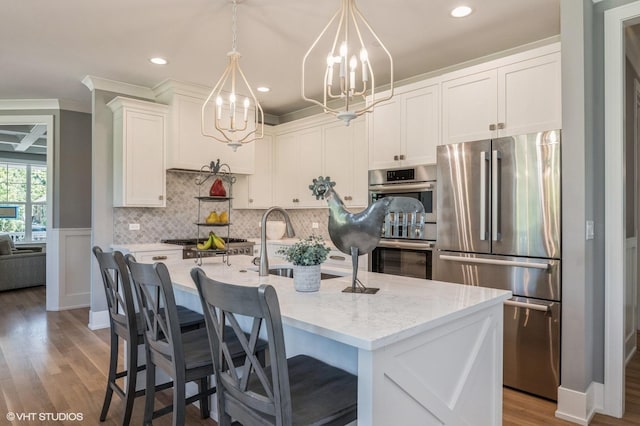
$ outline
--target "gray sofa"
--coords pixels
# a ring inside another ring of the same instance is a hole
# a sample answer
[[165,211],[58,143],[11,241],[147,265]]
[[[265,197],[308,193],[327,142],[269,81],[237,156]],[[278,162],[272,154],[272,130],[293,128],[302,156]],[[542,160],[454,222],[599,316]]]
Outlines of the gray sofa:
[[46,253],[42,251],[42,247],[16,247],[8,234],[0,234],[0,291],[12,290],[21,288],[46,285]]

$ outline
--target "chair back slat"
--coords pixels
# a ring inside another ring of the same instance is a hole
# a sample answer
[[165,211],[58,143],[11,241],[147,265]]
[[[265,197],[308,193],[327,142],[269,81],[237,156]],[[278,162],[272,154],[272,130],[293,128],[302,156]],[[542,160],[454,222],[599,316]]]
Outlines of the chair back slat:
[[[289,425],[291,421],[291,400],[284,337],[278,300],[274,287],[267,285],[256,287],[240,286],[219,282],[211,279],[199,268],[192,268],[191,275],[198,289],[205,317],[218,385],[217,395],[221,421],[219,425],[224,426],[233,418],[244,424],[266,424]],[[246,356],[244,364],[239,368],[240,374],[235,373],[224,334],[225,326],[230,326],[238,339]],[[261,332],[266,335],[270,358],[270,374],[259,362],[255,353],[256,343]],[[240,326],[238,316],[253,318],[248,340]]]
[[175,372],[175,366],[183,364],[184,355],[177,309],[172,284],[168,270],[163,263],[148,264],[138,263],[132,255],[127,255],[126,259],[136,291],[141,312],[145,322],[145,337],[152,354],[156,353],[166,358],[170,362]]
[[137,335],[136,312],[133,291],[129,273],[123,254],[119,251],[109,252],[105,252],[98,246],[94,246],[92,250],[98,262],[107,301],[111,322],[117,331],[128,333],[131,335]]

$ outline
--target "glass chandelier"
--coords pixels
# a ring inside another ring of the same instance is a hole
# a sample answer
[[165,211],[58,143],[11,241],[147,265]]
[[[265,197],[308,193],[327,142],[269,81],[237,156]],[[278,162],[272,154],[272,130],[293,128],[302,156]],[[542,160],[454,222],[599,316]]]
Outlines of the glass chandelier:
[[[263,138],[264,113],[239,64],[241,54],[236,50],[237,38],[237,1],[233,0],[232,19],[232,50],[227,54],[228,64],[219,80],[210,93],[202,107],[201,130],[203,135],[225,143],[235,151],[244,144]],[[213,119],[213,132],[207,132],[205,124]]]
[[[306,53],[302,65],[302,98],[321,106],[325,113],[332,114],[344,121],[347,127],[351,120],[367,112],[372,112],[376,104],[390,99],[393,95],[393,59],[389,52],[355,4],[355,0],[341,0],[341,8],[337,11]],[[313,50],[318,50],[321,58],[324,70],[322,102],[307,96],[306,77],[308,61]],[[375,72],[365,42],[378,45],[388,58],[377,58],[376,66],[384,65],[389,66],[390,88],[388,96],[376,100],[375,93]],[[335,28],[335,34],[331,41],[329,32],[331,28]],[[364,106],[360,106],[360,102],[364,102]],[[354,109],[355,104],[359,109]]]

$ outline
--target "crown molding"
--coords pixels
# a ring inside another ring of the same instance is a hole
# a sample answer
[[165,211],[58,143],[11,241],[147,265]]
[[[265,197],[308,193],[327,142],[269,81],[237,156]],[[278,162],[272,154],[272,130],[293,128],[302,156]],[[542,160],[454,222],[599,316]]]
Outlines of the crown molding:
[[155,96],[153,90],[147,87],[140,86],[89,75],[87,75],[82,79],[82,83],[92,91],[99,90],[107,91],[121,94],[131,96],[153,100],[155,100]]
[[60,108],[59,99],[0,99],[0,110],[47,110],[52,109],[59,110]]

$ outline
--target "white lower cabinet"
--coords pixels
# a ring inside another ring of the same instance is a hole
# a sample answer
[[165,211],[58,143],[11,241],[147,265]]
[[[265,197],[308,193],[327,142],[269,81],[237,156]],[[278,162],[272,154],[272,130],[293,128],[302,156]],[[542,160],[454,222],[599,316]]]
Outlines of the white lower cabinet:
[[275,142],[274,157],[274,176],[275,204],[285,208],[303,208],[324,207],[327,202],[323,200],[316,200],[308,186],[312,184],[312,180],[322,174],[322,127],[311,127],[278,135]]
[[149,243],[151,244],[112,244],[110,249],[120,251],[125,255],[129,254],[133,255],[138,262],[143,263],[165,262],[177,260],[181,260],[183,257],[183,252],[180,246],[164,244],[161,243],[157,244]]
[[167,127],[167,106],[160,104],[121,97],[117,97],[107,104],[113,112],[113,207],[165,207],[166,203],[165,154]]

